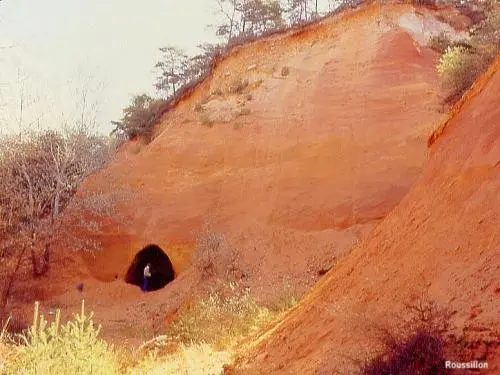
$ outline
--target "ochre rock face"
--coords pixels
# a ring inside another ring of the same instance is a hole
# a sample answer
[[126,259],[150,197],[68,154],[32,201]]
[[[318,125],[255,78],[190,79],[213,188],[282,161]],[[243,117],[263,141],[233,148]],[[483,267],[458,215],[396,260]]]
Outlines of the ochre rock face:
[[[147,147],[129,143],[106,169],[87,181],[85,189],[108,191],[118,188],[134,193],[134,198],[120,206],[121,214],[132,218],[127,224],[109,229],[99,236],[105,248],[88,262],[93,275],[106,281],[118,274],[123,275],[136,253],[148,244],[156,244],[167,252],[178,274],[189,265],[197,234],[207,217],[242,255],[241,262],[250,276],[287,274],[291,277],[312,274],[333,255],[340,257],[397,205],[418,177],[426,154],[426,139],[441,118],[436,69],[437,54],[416,42],[398,23],[399,16],[415,10],[402,4],[380,14],[379,6],[371,6],[323,21],[304,30],[275,36],[235,49],[229,57],[219,62],[213,74],[192,94],[166,115],[156,130],[156,137]],[[239,93],[229,92],[234,85],[248,79],[248,85]]]
[[[482,340],[497,343],[490,348],[497,353],[496,361],[498,366],[498,334],[500,247],[500,110],[500,77],[498,60],[485,77],[476,84],[471,93],[451,112],[455,114],[433,139],[430,159],[417,183],[401,202],[368,237],[364,244],[345,257],[301,303],[247,359],[249,363],[263,373],[309,374],[316,373],[356,373],[356,369],[348,358],[361,360],[369,358],[368,352],[379,344],[376,327],[390,330],[410,314],[403,304],[415,303],[421,295],[454,313],[451,322],[459,334],[475,334]],[[491,369],[494,359],[489,358]]]

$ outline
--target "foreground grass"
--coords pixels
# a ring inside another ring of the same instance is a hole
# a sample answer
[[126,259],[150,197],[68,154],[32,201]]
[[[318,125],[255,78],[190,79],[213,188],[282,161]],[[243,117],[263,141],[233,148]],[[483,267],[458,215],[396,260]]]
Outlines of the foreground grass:
[[128,368],[124,371],[128,375],[144,375],[142,374],[159,375],[165,374],[212,375],[221,374],[224,365],[232,362],[232,358],[231,353],[224,351],[215,351],[212,346],[205,344],[196,344],[186,345],[182,344],[173,354],[162,356],[157,355],[155,352],[149,352],[147,356],[141,360],[136,366]]
[[[39,307],[36,303],[31,327],[24,334],[9,338],[4,329],[0,338],[0,373],[8,375],[15,374],[35,375],[64,374],[124,374],[128,375],[151,374],[182,374],[195,375],[222,374],[224,364],[232,364],[234,351],[241,342],[251,334],[260,330],[281,314],[285,309],[267,308],[258,304],[252,296],[250,290],[241,288],[235,284],[229,284],[228,288],[213,291],[203,298],[196,299],[179,313],[176,319],[167,328],[164,335],[159,336],[145,343],[131,353],[122,348],[116,348],[106,343],[99,335],[101,327],[94,323],[92,313],[86,314],[83,300],[80,312],[64,325],[60,324],[60,311],[56,313],[55,319],[49,323],[39,312]],[[284,306],[289,309],[298,300],[287,291],[279,300],[286,299]]]
[[60,311],[57,311],[54,322],[48,323],[43,316],[39,315],[38,304],[36,302],[32,325],[27,332],[12,339],[10,343],[5,345],[7,356],[3,360],[4,364],[3,373],[10,374],[113,374],[118,372],[118,363],[114,355],[113,347],[109,346],[105,341],[99,338],[100,326],[96,326],[92,319],[92,314],[86,315],[83,301],[80,313],[75,315],[73,319],[64,325],[60,325]]

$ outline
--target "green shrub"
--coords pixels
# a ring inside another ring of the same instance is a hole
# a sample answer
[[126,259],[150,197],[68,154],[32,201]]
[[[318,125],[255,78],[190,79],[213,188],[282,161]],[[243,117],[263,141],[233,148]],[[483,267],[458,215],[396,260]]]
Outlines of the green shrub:
[[148,142],[151,140],[154,126],[159,122],[166,106],[167,106],[167,101],[162,99],[155,99],[145,94],[134,96],[131,104],[123,110],[123,118],[119,121],[111,121],[115,128],[113,129],[112,134],[123,135],[131,140],[137,137],[144,137]]
[[38,301],[35,305],[33,323],[26,334],[20,336],[21,344],[15,347],[12,359],[6,364],[5,374],[34,374],[39,375],[64,374],[99,374],[108,375],[118,373],[118,365],[111,348],[99,337],[100,326],[96,327],[92,319],[93,314],[85,315],[84,304],[82,300],[81,312],[75,315],[73,320],[64,325],[60,326],[60,311],[58,310],[54,321],[49,324],[42,315],[38,315]]
[[455,47],[448,47],[446,51],[441,58],[438,64],[437,69],[443,84],[447,88],[451,90],[450,96],[457,97],[463,94],[474,82],[478,75],[482,73],[487,68],[487,62],[483,59],[481,55],[460,46]]
[[443,84],[446,88],[450,89],[450,95],[448,99],[454,100],[459,98],[475,81],[479,75],[486,71],[489,65],[498,54],[500,50],[500,13],[494,10],[486,14],[485,19],[478,24],[467,42],[457,42],[447,47],[437,66],[438,71]]

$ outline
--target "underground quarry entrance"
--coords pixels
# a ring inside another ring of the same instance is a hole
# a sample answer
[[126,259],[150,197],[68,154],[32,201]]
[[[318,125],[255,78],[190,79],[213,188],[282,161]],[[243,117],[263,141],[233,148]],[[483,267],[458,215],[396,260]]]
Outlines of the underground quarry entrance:
[[148,291],[154,291],[164,287],[175,278],[175,273],[171,262],[167,254],[158,246],[153,244],[145,247],[137,253],[128,270],[125,277],[125,281],[130,284],[136,285],[142,288],[143,282],[144,269],[149,262],[150,268],[151,276],[148,283]]

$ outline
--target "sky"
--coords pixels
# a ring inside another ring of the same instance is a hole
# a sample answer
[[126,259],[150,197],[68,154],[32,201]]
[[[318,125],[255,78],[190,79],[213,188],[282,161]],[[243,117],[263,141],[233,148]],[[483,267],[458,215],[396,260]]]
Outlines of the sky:
[[135,94],[144,93],[155,94],[154,88],[155,76],[154,65],[160,58],[159,47],[173,45],[183,48],[189,54],[195,54],[197,44],[216,41],[214,29],[206,26],[217,22],[214,0],[4,0],[0,4],[0,134],[35,127],[56,127],[81,116],[85,94],[87,115],[95,114],[97,126],[101,132],[108,133],[112,128],[109,121],[120,119],[123,109]]

